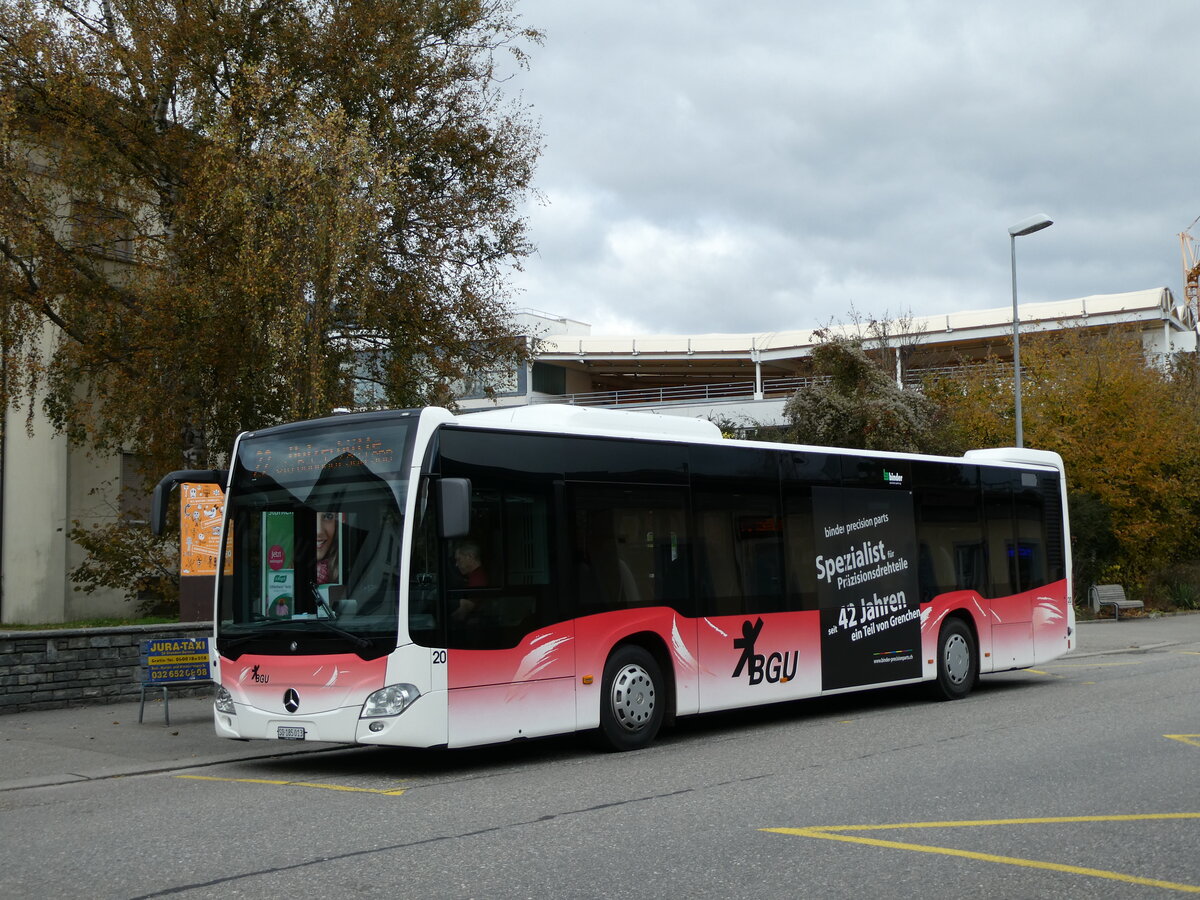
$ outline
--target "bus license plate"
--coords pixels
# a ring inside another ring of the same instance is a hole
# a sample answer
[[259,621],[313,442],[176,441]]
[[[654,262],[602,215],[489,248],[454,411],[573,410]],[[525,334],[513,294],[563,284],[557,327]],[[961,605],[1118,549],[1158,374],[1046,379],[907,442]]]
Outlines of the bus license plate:
[[304,727],[288,726],[278,726],[277,731],[277,738],[281,740],[305,740],[306,734]]

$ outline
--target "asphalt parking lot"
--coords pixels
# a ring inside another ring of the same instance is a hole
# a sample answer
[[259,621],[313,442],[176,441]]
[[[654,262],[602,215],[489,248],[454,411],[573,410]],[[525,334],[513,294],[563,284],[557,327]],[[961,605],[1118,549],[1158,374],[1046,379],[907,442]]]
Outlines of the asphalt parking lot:
[[[294,749],[278,742],[239,742],[215,736],[212,725],[211,702],[207,697],[168,698],[166,709],[160,695],[148,695],[144,709],[136,702],[0,715],[0,745],[4,762],[0,777],[0,791],[215,765],[232,761],[319,752],[339,745],[309,743]],[[1135,653],[1200,640],[1200,613],[1080,622],[1078,647],[1064,658],[1082,658],[1098,654]]]

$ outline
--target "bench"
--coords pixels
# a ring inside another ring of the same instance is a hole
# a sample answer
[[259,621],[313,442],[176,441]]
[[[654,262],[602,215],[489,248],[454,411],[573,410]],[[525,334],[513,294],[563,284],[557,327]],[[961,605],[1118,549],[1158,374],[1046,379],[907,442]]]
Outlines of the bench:
[[1114,619],[1119,621],[1120,610],[1139,610],[1144,608],[1144,603],[1139,600],[1133,600],[1127,599],[1123,587],[1118,584],[1107,584],[1105,585],[1093,585],[1089,592],[1092,609],[1098,613],[1105,606],[1112,606],[1114,614]]

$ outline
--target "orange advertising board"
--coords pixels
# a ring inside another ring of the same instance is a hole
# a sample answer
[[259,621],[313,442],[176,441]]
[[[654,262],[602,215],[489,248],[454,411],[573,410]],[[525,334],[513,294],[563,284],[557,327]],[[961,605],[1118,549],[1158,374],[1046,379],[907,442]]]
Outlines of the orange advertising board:
[[[182,483],[181,488],[181,527],[180,532],[181,576],[216,575],[220,543],[220,536],[224,497],[222,489],[214,484]],[[225,574],[232,574],[228,554]]]

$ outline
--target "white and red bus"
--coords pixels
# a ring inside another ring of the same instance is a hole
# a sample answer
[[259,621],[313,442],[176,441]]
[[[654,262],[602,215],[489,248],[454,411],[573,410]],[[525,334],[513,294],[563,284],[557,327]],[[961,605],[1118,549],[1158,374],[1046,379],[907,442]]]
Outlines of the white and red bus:
[[216,583],[213,659],[216,731],[231,738],[283,739],[427,747],[458,747],[589,730],[615,750],[640,748],[678,716],[923,681],[941,698],[964,698],[982,674],[1026,667],[1055,658],[1072,648],[1074,629],[1063,467],[1056,453],[1018,449],[975,451],[957,459],[726,440],[710,422],[655,414],[537,405],[456,416],[437,408],[346,415],[244,433],[235,443],[229,472],[175,472],[155,492],[155,522],[160,529],[166,491],[184,481],[219,482],[226,488],[224,560]]

